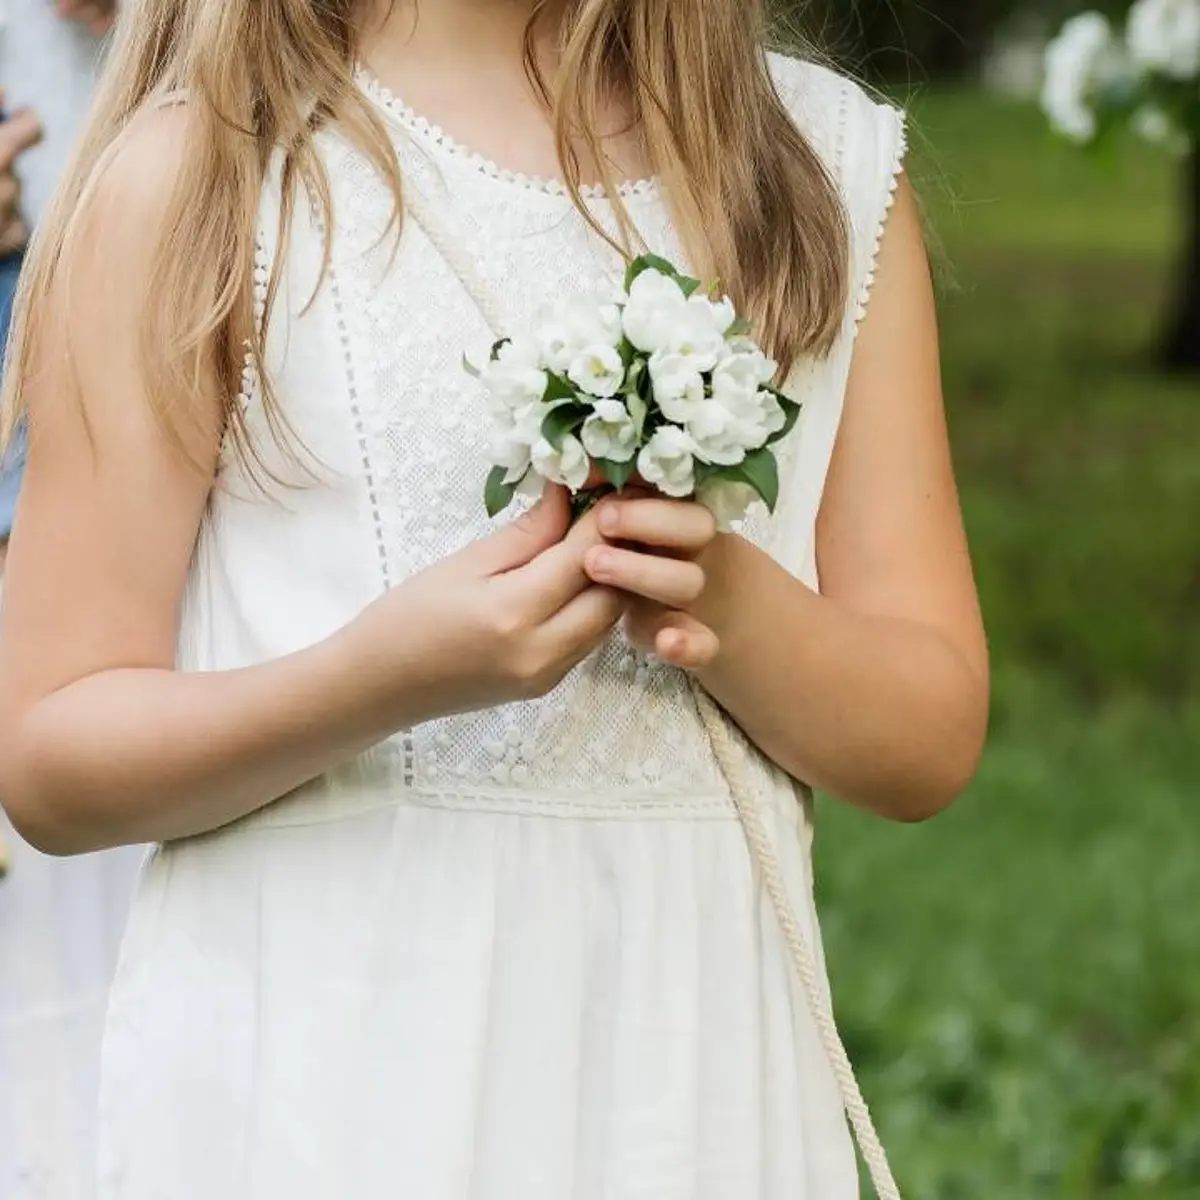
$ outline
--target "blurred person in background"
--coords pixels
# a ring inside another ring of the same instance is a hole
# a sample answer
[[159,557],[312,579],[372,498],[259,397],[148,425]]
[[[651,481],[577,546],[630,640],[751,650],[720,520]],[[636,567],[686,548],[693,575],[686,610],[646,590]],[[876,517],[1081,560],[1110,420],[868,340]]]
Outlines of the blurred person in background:
[[[22,209],[21,186],[17,171],[17,161],[41,139],[41,124],[35,112],[28,108],[11,115],[3,113],[4,93],[0,91],[0,224],[0,343],[6,340],[13,300],[28,232]],[[2,574],[15,506],[23,444],[19,441],[0,464],[0,578]]]
[[[87,1200],[93,1195],[93,1122],[99,1045],[108,987],[141,853],[135,849],[72,860],[47,859],[16,839],[0,811],[0,1197],[7,1200],[48,1197],[54,1200]],[[0,0],[0,75],[7,114],[0,126],[0,337],[6,338],[12,298],[28,233],[46,207],[89,102],[100,51],[99,37],[111,22],[115,2],[54,4],[52,0]],[[15,507],[21,466],[19,449],[0,469],[0,576]]]

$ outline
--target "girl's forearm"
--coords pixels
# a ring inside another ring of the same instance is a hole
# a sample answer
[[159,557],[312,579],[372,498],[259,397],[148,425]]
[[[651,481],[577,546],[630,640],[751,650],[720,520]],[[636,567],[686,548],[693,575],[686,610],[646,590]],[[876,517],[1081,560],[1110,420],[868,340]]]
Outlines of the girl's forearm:
[[201,675],[153,669],[113,669],[82,679],[44,698],[26,713],[5,753],[3,804],[28,839],[51,854],[75,854],[127,843],[164,841],[206,832],[249,814],[346,761],[418,717],[415,696],[397,698],[396,682],[373,670],[370,647],[353,626],[314,647],[262,666]]
[[857,613],[811,591],[756,547],[733,537],[724,539],[721,577],[736,581],[737,598],[712,600],[723,649],[714,664],[699,675],[702,683],[767,755],[798,779],[859,806],[898,820],[918,820],[935,814],[951,802],[973,775],[984,741],[987,717],[987,685],[939,631],[914,622]]

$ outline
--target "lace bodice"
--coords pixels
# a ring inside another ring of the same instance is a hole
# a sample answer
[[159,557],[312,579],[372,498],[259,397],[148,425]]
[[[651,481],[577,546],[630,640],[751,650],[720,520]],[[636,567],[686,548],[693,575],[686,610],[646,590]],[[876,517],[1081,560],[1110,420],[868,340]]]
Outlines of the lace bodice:
[[[336,226],[331,274],[319,290],[320,232],[303,212],[290,232],[284,282],[270,330],[267,365],[297,440],[319,459],[314,480],[270,501],[255,495],[229,460],[198,558],[185,628],[184,664],[211,669],[258,661],[312,643],[353,618],[365,603],[494,529],[482,505],[487,433],[480,385],[462,369],[463,353],[484,351],[491,338],[481,314],[416,221],[406,221],[398,246],[390,229],[391,195],[368,161],[336,135],[321,142],[332,182]],[[388,747],[407,786],[430,794],[502,804],[506,795],[543,796],[555,806],[594,805],[608,795],[655,810],[681,796],[721,798],[726,788],[711,755],[684,675],[635,651],[619,632],[545,699],[432,722],[399,735]],[[778,58],[774,63],[779,89],[843,189],[854,230],[855,295],[839,346],[828,360],[799,368],[789,385],[807,412],[780,452],[783,497],[776,516],[754,513],[741,531],[814,584],[813,527],[840,413],[855,326],[867,297],[877,241],[892,194],[904,141],[898,115],[871,103],[854,85],[820,68]],[[406,182],[437,210],[506,309],[509,328],[518,328],[567,296],[609,289],[624,270],[620,257],[589,228],[560,185],[510,174],[458,146],[365,76],[359,82],[390,123]],[[647,248],[680,262],[684,257],[657,183],[627,184],[623,198]],[[259,295],[278,245],[278,187],[267,187],[263,205]],[[254,377],[248,374],[244,400],[269,457],[273,455]],[[612,224],[608,201],[594,192],[587,199],[599,221]],[[773,771],[742,744],[754,770]]]

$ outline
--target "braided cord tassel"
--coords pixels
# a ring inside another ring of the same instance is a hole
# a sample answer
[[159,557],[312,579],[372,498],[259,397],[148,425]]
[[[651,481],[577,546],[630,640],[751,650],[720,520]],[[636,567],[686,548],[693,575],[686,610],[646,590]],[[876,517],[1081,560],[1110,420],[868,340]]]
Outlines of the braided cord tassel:
[[839,1033],[830,1004],[826,999],[814,954],[794,912],[782,878],[778,858],[772,846],[753,789],[748,785],[723,713],[697,681],[692,682],[694,697],[715,757],[729,787],[750,851],[758,866],[764,889],[770,900],[825,1051],[839,1087],[843,1105],[879,1200],[902,1200],[884,1150]]

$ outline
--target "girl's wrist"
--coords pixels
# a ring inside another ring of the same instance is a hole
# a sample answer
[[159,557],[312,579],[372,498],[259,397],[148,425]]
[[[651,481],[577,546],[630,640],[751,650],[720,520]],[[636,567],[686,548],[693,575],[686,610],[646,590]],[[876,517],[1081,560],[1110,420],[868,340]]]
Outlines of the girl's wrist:
[[[419,711],[418,689],[414,685],[414,673],[403,660],[407,656],[395,643],[395,631],[398,626],[393,612],[388,622],[373,604],[327,640],[324,647],[329,670],[346,688],[346,702],[353,715],[353,721],[381,741],[425,718]],[[415,627],[408,630],[411,639],[419,639],[422,631]],[[397,598],[392,594],[388,598],[393,605]]]
[[700,559],[706,578],[704,591],[693,614],[717,635],[721,642],[721,657],[725,654],[727,647],[736,637],[744,595],[751,584],[746,575],[747,569],[753,570],[753,564],[748,561],[752,556],[746,551],[755,551],[756,547],[735,533],[719,533]]

